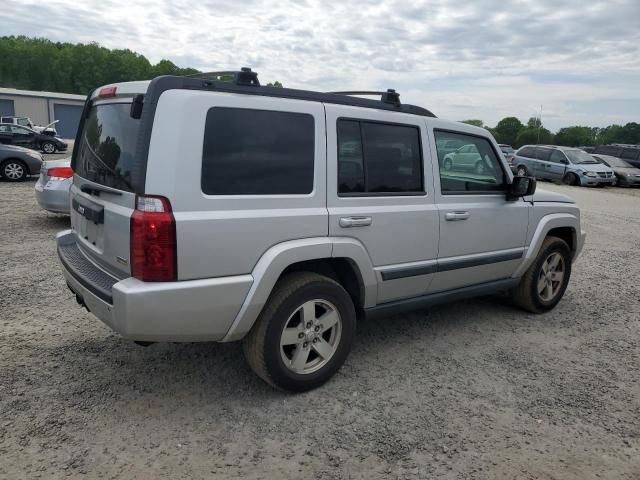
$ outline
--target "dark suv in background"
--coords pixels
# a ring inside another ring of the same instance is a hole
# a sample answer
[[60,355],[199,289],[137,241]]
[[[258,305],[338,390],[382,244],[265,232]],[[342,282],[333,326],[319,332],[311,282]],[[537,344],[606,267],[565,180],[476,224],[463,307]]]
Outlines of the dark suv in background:
[[607,155],[620,158],[624,160],[635,167],[640,168],[640,145],[614,144],[597,146],[592,153]]

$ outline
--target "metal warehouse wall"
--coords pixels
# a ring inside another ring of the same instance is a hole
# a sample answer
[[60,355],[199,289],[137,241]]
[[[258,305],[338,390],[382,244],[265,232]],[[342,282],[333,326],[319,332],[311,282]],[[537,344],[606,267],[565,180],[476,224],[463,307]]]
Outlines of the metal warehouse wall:
[[30,117],[35,124],[40,125],[45,125],[49,123],[48,108],[48,103],[46,98],[27,97],[8,95],[0,95],[0,98],[12,100],[14,101],[14,111],[16,116],[21,116]]

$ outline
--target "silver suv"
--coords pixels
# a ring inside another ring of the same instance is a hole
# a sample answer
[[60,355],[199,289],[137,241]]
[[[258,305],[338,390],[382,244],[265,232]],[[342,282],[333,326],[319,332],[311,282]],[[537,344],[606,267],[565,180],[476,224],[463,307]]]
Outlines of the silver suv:
[[613,169],[599,162],[586,152],[576,148],[556,146],[534,145],[525,145],[516,152],[513,162],[517,176],[533,175],[538,179],[543,179],[561,182],[570,185],[595,186],[616,185],[616,177]]
[[[70,192],[72,229],[57,234],[57,247],[65,278],[79,303],[121,335],[141,343],[160,341],[243,341],[246,358],[255,372],[273,386],[294,391],[313,389],[329,379],[343,364],[356,337],[356,319],[391,315],[444,302],[503,291],[510,292],[516,304],[532,312],[546,312],[560,302],[568,283],[572,266],[584,243],[578,207],[566,196],[536,190],[533,177],[513,177],[493,137],[482,128],[441,120],[425,109],[400,103],[398,94],[390,90],[377,99],[260,86],[256,73],[244,68],[230,83],[202,78],[159,77],[150,82],[120,83],[99,88],[88,97],[73,152],[74,179]],[[439,145],[473,145],[478,154],[475,164],[438,162],[451,151],[439,152]]]

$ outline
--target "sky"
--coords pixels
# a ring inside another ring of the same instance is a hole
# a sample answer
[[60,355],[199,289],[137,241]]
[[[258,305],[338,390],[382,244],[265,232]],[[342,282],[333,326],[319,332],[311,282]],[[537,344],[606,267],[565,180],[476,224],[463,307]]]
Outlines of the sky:
[[154,63],[165,57],[180,66],[209,71],[233,69],[248,65],[258,72],[262,83],[278,80],[288,87],[324,91],[396,88],[403,102],[425,106],[438,116],[454,120],[480,119],[492,127],[505,116],[517,116],[524,122],[542,112],[542,123],[553,131],[568,125],[604,126],[640,120],[640,0],[500,0],[459,0],[395,1],[347,0],[337,1],[237,0],[3,0],[0,18],[0,35],[27,35],[74,43],[96,42],[108,48],[127,48],[142,54]]

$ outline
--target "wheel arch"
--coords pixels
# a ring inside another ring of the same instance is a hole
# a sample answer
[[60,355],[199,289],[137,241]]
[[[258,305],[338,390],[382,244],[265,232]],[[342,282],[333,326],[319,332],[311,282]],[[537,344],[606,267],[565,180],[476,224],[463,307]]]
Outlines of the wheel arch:
[[351,296],[357,309],[375,305],[377,290],[377,282],[371,261],[363,245],[353,239],[344,238],[320,237],[283,242],[270,248],[260,259],[252,271],[253,283],[233,323],[222,341],[233,341],[241,339],[251,328],[266,304],[273,289],[280,278],[294,271],[311,271],[325,275],[339,282]]
[[525,253],[524,260],[518,269],[514,272],[513,277],[519,277],[523,275],[537,256],[540,249],[545,239],[549,236],[556,236],[564,240],[568,243],[571,250],[573,261],[577,258],[581,250],[584,237],[580,230],[580,221],[577,216],[569,213],[548,214],[540,219]]

